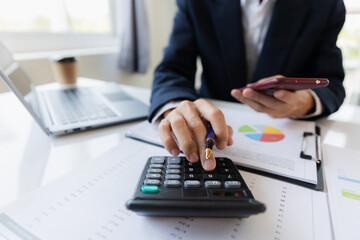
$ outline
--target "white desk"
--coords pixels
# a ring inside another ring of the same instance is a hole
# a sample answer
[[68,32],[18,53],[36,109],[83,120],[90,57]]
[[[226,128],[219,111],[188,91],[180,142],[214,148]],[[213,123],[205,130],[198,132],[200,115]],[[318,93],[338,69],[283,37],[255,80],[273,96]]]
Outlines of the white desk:
[[[124,138],[124,134],[127,128],[135,123],[122,124],[90,131],[56,138],[47,136],[37,125],[26,110],[12,93],[4,93],[0,95],[0,129],[0,207],[5,205],[26,193],[48,182],[81,165],[82,163],[93,160],[118,144]],[[326,119],[319,120],[318,123],[322,128],[323,142],[329,144],[341,147],[360,150],[360,146],[357,139],[360,134],[360,108],[355,106],[343,106],[340,111]],[[124,90],[130,94],[141,99],[142,101],[147,102],[150,97],[150,90],[124,86]],[[248,107],[240,104],[217,101],[212,102],[218,106],[238,108],[244,111],[250,111]]]
[[[93,160],[118,144],[124,138],[124,134],[127,128],[136,122],[107,127],[60,137],[53,137],[46,135],[23,106],[13,93],[4,93],[0,95],[0,151],[1,155],[0,160],[0,208],[10,202],[15,200],[20,196],[62,175],[87,161]],[[149,103],[150,93],[148,89],[137,88],[128,86],[123,86],[124,91],[146,103]]]

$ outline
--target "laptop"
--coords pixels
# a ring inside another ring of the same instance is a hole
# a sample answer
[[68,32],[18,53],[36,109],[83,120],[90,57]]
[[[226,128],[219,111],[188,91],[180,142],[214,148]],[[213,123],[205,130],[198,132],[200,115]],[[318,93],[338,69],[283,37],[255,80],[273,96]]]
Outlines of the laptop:
[[11,54],[0,40],[0,77],[8,87],[17,97],[44,131],[49,135],[62,135],[95,128],[147,118],[148,106],[140,101],[125,93],[118,84],[112,83],[89,87],[81,86],[58,89],[48,89],[44,90],[36,87],[28,76],[18,63],[14,61]]

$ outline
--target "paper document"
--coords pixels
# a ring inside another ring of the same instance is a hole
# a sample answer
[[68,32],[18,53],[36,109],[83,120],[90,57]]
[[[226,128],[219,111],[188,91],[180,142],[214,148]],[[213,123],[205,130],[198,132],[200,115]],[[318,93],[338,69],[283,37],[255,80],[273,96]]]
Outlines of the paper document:
[[344,239],[348,240],[351,239],[360,239],[360,176],[359,172],[360,168],[360,162],[359,160],[360,152],[332,146],[328,145],[324,145],[325,172],[328,191],[328,197],[335,238],[339,240]]
[[[227,124],[231,126],[234,132],[233,137],[234,143],[231,147],[227,147],[224,151],[214,150],[215,157],[228,157],[238,164],[247,167],[298,180],[313,184],[317,184],[317,169],[315,159],[316,155],[316,151],[315,137],[308,137],[305,142],[305,153],[313,157],[312,161],[300,158],[300,153],[302,149],[303,133],[308,132],[314,133],[315,129],[315,123],[310,121],[302,121],[286,119],[273,119],[262,113],[243,112],[229,109],[222,109],[226,119]],[[156,128],[146,121],[132,128],[127,132],[127,136],[157,145],[162,146],[161,141],[158,135]]]
[[87,162],[85,166],[67,174],[48,184],[30,193],[4,208],[0,210],[0,236],[10,239],[40,239],[47,240],[68,239],[85,240],[134,239],[205,239],[209,240],[244,239],[331,239],[331,231],[325,194],[287,183],[246,172],[241,173],[256,199],[265,203],[267,208],[265,213],[252,216],[246,219],[202,218],[180,218],[146,217],[138,216],[125,208],[125,203],[132,195],[139,177],[148,157],[155,155],[168,155],[164,149],[156,147],[133,140],[127,139],[95,161]]

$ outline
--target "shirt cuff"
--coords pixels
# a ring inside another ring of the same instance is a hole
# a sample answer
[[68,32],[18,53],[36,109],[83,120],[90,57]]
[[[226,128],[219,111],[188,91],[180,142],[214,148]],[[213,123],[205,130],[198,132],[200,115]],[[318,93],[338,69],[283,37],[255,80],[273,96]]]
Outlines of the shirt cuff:
[[299,117],[294,118],[296,119],[305,119],[318,116],[323,112],[323,107],[319,98],[316,93],[312,90],[310,89],[309,91],[313,97],[315,101],[315,111],[307,115]]
[[178,107],[181,101],[170,101],[164,105],[157,111],[155,115],[152,119],[151,124],[158,126],[160,122],[163,118],[163,115],[167,110],[176,108],[177,107]]

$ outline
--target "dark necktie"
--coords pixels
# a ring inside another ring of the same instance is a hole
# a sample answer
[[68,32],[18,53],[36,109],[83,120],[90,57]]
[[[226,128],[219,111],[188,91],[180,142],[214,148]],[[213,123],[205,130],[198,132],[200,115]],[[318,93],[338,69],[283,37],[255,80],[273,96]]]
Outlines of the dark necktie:
[[259,0],[259,4],[261,4],[263,0]]

